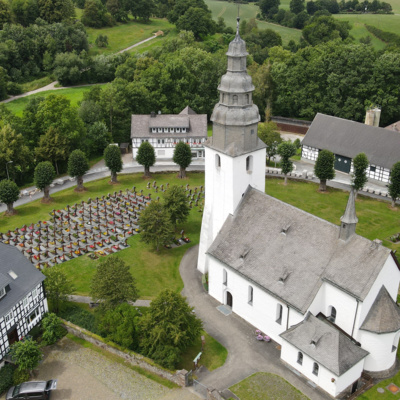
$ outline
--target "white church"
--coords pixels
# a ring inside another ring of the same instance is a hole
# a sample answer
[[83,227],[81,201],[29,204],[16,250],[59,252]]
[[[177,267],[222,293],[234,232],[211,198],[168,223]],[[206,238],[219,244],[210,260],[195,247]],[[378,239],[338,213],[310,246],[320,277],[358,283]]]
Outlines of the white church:
[[370,241],[355,233],[357,221],[354,196],[352,192],[339,226],[328,222],[265,194],[265,146],[256,136],[259,119],[258,107],[251,102],[254,87],[246,69],[246,46],[237,29],[236,38],[229,44],[227,73],[222,77],[219,87],[220,98],[211,118],[213,122],[213,135],[205,145],[205,177],[206,195],[197,268],[203,273],[208,273],[209,294],[281,345],[281,360],[334,397],[356,390],[363,370],[372,374],[388,374],[395,364],[400,332],[400,313],[396,301],[400,279],[400,266],[391,250],[382,246],[380,240]]

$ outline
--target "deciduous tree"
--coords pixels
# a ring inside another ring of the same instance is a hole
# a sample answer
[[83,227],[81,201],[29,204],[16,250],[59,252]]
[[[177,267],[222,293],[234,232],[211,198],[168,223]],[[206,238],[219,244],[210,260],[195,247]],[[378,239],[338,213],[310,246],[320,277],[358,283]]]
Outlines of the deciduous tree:
[[142,335],[141,344],[142,351],[147,355],[155,359],[155,361],[168,368],[175,368],[181,354],[199,337],[202,327],[202,323],[193,312],[193,308],[188,305],[185,298],[169,289],[164,289],[152,302],[148,313],[141,319],[140,323]]
[[126,348],[132,350],[137,350],[139,344],[137,327],[139,316],[135,308],[125,302],[112,309],[108,310],[103,314],[99,318],[98,328],[101,332],[102,336],[109,340]]
[[326,181],[335,178],[335,168],[334,170],[335,157],[333,153],[327,150],[323,150],[319,152],[314,168],[315,175],[320,179],[320,183],[319,190],[322,191],[326,191]]
[[393,166],[391,170],[390,177],[390,181],[388,186],[389,194],[392,200],[392,207],[395,207],[396,200],[400,197],[400,162],[396,162]]
[[46,313],[42,321],[42,327],[43,331],[42,338],[45,344],[49,345],[53,344],[62,337],[66,334],[66,330],[62,327],[60,318],[56,314],[52,313]]
[[6,215],[13,215],[17,213],[13,207],[13,203],[18,200],[20,192],[18,187],[15,182],[14,182],[10,180],[4,180],[0,181],[0,201],[6,204],[7,208]]
[[173,235],[173,228],[170,215],[164,206],[159,201],[152,201],[141,213],[139,219],[139,224],[141,231],[141,239],[146,243],[154,245],[158,252],[160,245],[169,244]]
[[53,165],[49,161],[41,162],[36,166],[34,176],[34,180],[36,187],[44,191],[44,196],[42,200],[43,203],[48,203],[51,199],[49,194],[50,190],[50,185],[54,179],[56,174]]
[[83,185],[83,177],[85,173],[89,170],[89,163],[85,154],[80,150],[74,150],[70,155],[68,161],[68,174],[72,177],[77,177],[77,186],[75,191],[84,191],[85,189]]
[[50,301],[52,307],[55,312],[59,311],[60,307],[64,302],[68,300],[68,295],[73,294],[74,288],[72,282],[67,276],[64,269],[58,265],[54,265],[56,266],[46,268],[42,271],[46,278],[44,282],[47,297]]
[[181,30],[192,31],[196,39],[200,39],[200,37],[207,35],[211,35],[215,33],[216,29],[216,25],[212,18],[211,12],[205,10],[202,8],[197,8],[191,7],[177,20],[176,25],[177,29]]
[[92,280],[91,287],[91,296],[94,302],[100,302],[100,307],[105,310],[112,309],[121,304],[130,301],[135,302],[138,296],[135,280],[125,262],[119,257],[110,256],[100,260]]
[[144,177],[148,178],[149,176],[150,178],[150,167],[153,166],[156,160],[155,151],[153,147],[149,142],[145,141],[140,146],[137,153],[136,160],[140,165],[144,166]]
[[294,156],[296,153],[296,149],[294,145],[290,142],[282,142],[278,147],[277,151],[281,158],[281,166],[282,172],[285,176],[284,181],[284,185],[287,185],[287,174],[291,172],[293,169],[293,163],[290,159],[290,157]]
[[190,208],[188,204],[188,200],[186,194],[185,189],[180,186],[174,185],[165,192],[164,197],[164,206],[170,216],[170,219],[173,225],[176,229],[177,222],[184,223],[187,219],[190,213]]
[[8,1],[4,0],[0,0],[0,30],[3,29],[3,25],[6,23],[10,23],[12,15],[11,17],[10,5]]
[[261,122],[258,126],[258,137],[267,145],[266,152],[269,164],[271,158],[278,154],[278,146],[282,141],[282,139],[277,126],[274,122],[267,122],[263,124]]
[[192,156],[191,149],[189,145],[183,142],[179,142],[176,146],[174,150],[173,157],[173,161],[180,166],[179,178],[181,179],[186,178],[186,168],[190,165],[192,160]]
[[121,171],[123,166],[121,154],[119,147],[115,145],[110,145],[105,149],[104,153],[104,157],[106,166],[110,169],[111,173],[111,183],[116,184],[114,183],[118,183],[117,178],[117,173]]
[[18,371],[28,371],[31,373],[39,364],[39,363],[42,358],[42,354],[40,350],[37,342],[30,338],[22,341],[15,342],[10,348],[11,356],[18,366]]
[[360,153],[353,158],[353,164],[352,185],[355,191],[355,197],[358,191],[363,189],[368,180],[367,173],[367,169],[369,165],[369,161],[365,153]]

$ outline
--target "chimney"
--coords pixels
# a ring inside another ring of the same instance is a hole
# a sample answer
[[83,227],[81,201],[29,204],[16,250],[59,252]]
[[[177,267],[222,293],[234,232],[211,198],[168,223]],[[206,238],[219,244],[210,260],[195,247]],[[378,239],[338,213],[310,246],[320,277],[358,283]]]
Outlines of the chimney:
[[365,120],[365,124],[368,125],[372,126],[379,127],[380,120],[381,110],[379,107],[375,107],[367,110]]
[[152,111],[150,116],[152,117],[150,118],[155,118],[157,114],[153,111]]

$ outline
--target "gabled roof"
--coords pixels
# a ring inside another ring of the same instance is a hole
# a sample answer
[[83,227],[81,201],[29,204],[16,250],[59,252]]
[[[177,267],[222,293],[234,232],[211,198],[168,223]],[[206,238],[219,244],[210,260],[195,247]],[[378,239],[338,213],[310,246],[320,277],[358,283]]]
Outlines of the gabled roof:
[[325,149],[329,150],[335,154],[353,158],[359,153],[364,152],[367,156],[370,164],[391,169],[394,164],[399,161],[400,147],[400,133],[388,129],[371,126],[361,123],[318,113],[314,119],[301,144],[320,149]]
[[[153,114],[153,116],[148,114],[144,115],[132,115],[131,120],[131,138],[167,138],[165,137],[182,138],[192,137],[201,138],[207,138],[207,114],[197,114],[188,106],[178,114]],[[186,132],[174,133],[167,132],[169,133],[152,133],[150,128],[184,128],[190,130]]]
[[384,333],[397,332],[400,328],[400,310],[396,303],[392,299],[385,286],[382,286],[360,329],[380,334]]
[[338,376],[341,376],[369,354],[368,352],[355,344],[346,336],[334,327],[315,317],[309,312],[303,321],[289,329],[280,335],[282,338],[323,366]]
[[311,304],[323,282],[326,281],[348,293],[359,300],[363,301],[391,253],[390,249],[374,243],[354,233],[347,241],[339,240],[340,227],[267,195],[249,186],[234,214],[229,215],[221,230],[208,250],[209,254],[274,296],[304,314]]
[[[24,255],[15,247],[0,242],[0,274],[7,278],[10,289],[4,297],[0,299],[0,317],[12,309],[15,304],[23,298],[41,282],[46,278],[40,271],[38,271],[32,263],[28,261]],[[16,280],[11,278],[8,273],[11,269],[17,276]]]

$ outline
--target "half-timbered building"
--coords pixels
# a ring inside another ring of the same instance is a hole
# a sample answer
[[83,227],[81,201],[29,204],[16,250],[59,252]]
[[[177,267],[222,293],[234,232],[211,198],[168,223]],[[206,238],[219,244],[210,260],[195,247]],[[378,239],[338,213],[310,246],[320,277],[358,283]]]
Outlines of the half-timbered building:
[[31,264],[17,248],[6,244],[0,243],[0,364],[8,352],[12,344],[27,335],[29,331],[39,323],[44,313],[48,311],[47,301],[45,295],[43,284],[45,276]]

